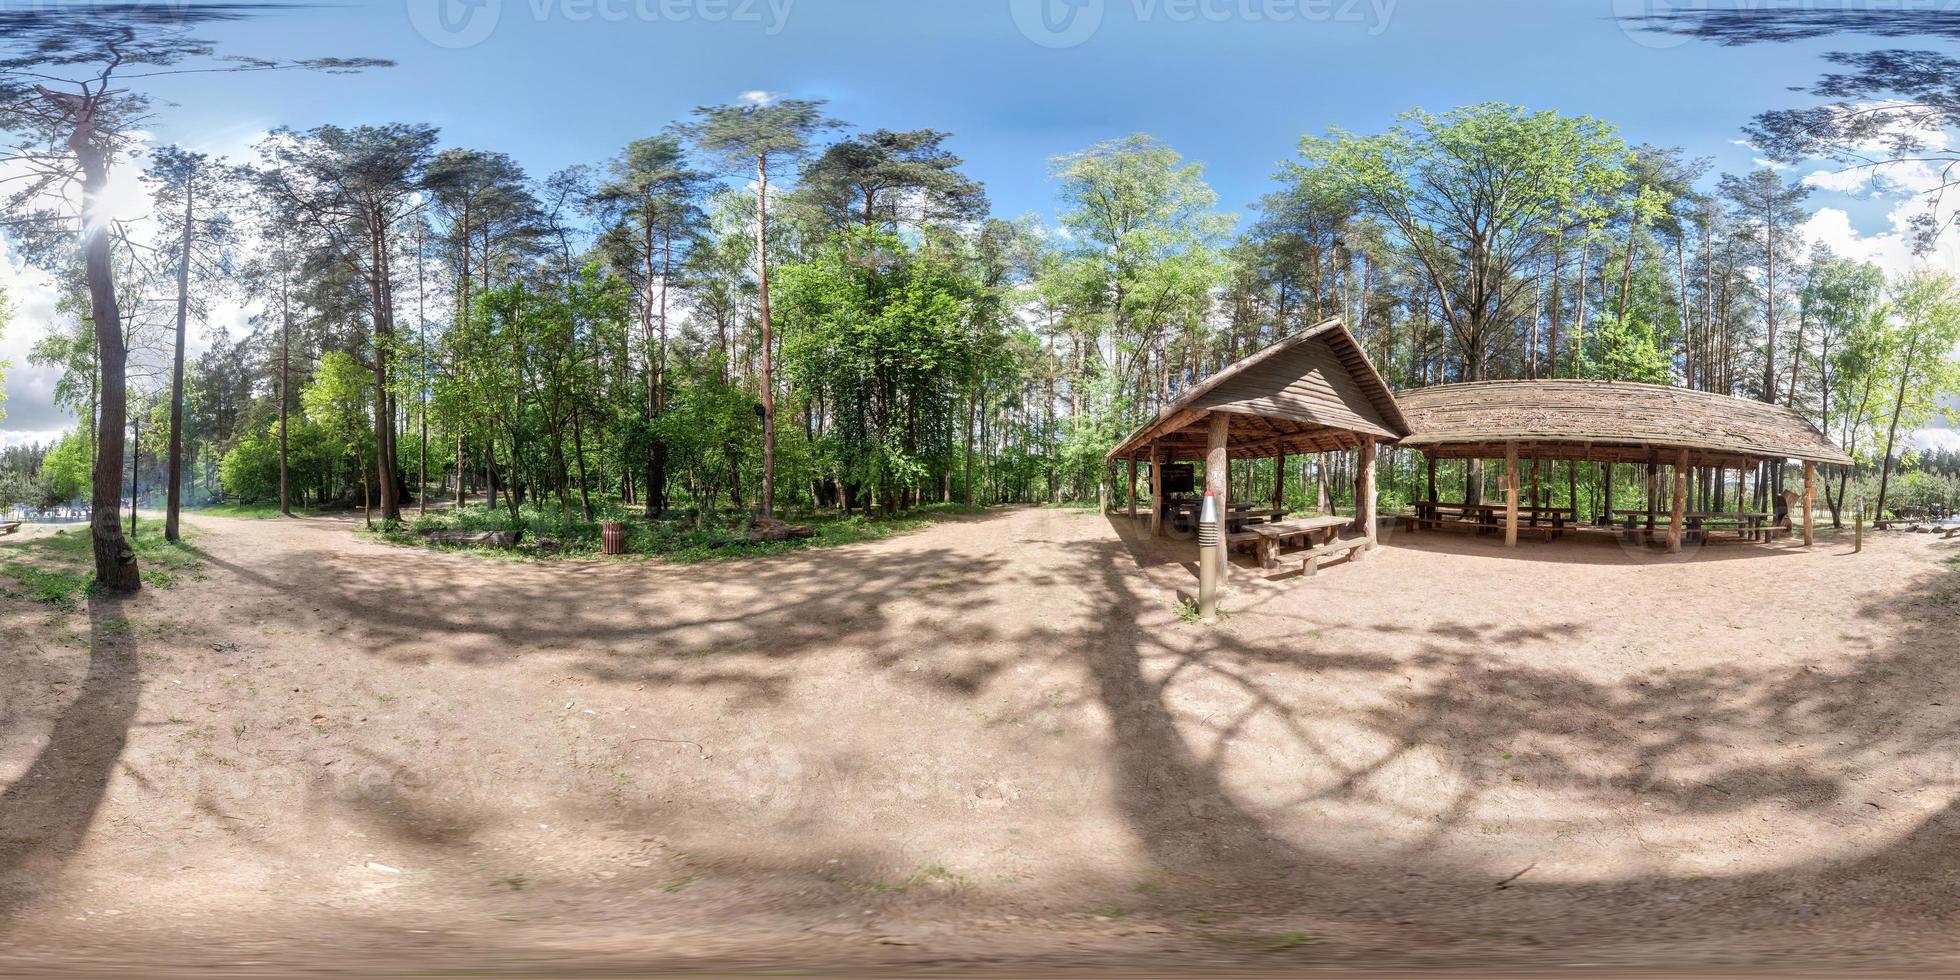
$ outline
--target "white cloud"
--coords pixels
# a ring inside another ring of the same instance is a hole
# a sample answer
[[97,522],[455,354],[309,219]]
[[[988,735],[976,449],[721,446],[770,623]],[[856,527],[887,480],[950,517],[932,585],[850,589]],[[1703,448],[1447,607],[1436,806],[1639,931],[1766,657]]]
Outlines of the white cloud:
[[4,326],[0,326],[0,361],[10,362],[2,383],[9,399],[0,405],[8,417],[0,421],[0,446],[23,440],[10,437],[10,433],[31,434],[72,423],[72,417],[52,404],[52,391],[59,372],[28,364],[27,355],[36,341],[47,335],[57,320],[56,305],[60,295],[51,277],[20,262],[4,242],[0,240],[0,291],[4,291],[9,313]]
[[[60,371],[28,364],[27,355],[35,342],[63,324],[55,312],[59,293],[53,278],[38,269],[28,268],[0,238],[0,286],[10,307],[10,316],[0,332],[0,361],[11,362],[0,383],[8,397],[0,406],[7,416],[0,420],[0,445],[44,441],[77,421],[73,415],[53,404],[53,389]],[[154,233],[149,193],[140,176],[147,161],[140,157],[116,168],[105,194],[106,213],[123,222],[130,237],[141,243]],[[255,306],[226,295],[213,301],[208,321],[193,318],[187,328],[186,358],[192,361],[210,347],[210,336],[221,326],[236,340],[244,334]],[[186,141],[193,149],[236,161],[249,157],[251,146],[268,134],[263,126],[241,125],[208,132],[198,139]],[[174,326],[157,320],[153,311],[131,355],[131,381],[162,374],[168,339],[159,339],[158,328]],[[168,304],[153,297],[144,305],[158,311],[168,320]],[[124,312],[130,312],[136,304],[126,304]],[[10,171],[0,166],[0,177]]]
[[1924,452],[1949,452],[1960,451],[1960,432],[1949,428],[1926,428],[1909,432],[1904,438],[1903,447]]
[[753,106],[769,106],[779,100],[781,94],[762,90],[750,90],[741,93],[738,98],[741,103]]
[[1866,235],[1855,226],[1848,211],[1836,208],[1821,208],[1799,230],[1806,240],[1826,245],[1837,255],[1876,264],[1891,277],[1898,277],[1915,270],[1933,268],[1960,276],[1960,236],[1950,229],[1937,240],[1931,252],[1923,256],[1913,254],[1911,229],[1908,220],[1918,209],[1917,201],[1908,201],[1888,214],[1889,228]]
[[[1833,192],[1877,197],[1892,194],[1925,194],[1943,185],[1947,179],[1937,158],[1955,148],[1953,134],[1937,127],[1915,128],[1894,126],[1887,131],[1894,134],[1908,132],[1923,144],[1925,151],[1913,155],[1935,159],[1891,160],[1893,151],[1884,135],[1848,147],[1854,158],[1874,161],[1870,164],[1824,169],[1803,178],[1806,185]],[[1860,111],[1878,108],[1883,102],[1859,107]]]

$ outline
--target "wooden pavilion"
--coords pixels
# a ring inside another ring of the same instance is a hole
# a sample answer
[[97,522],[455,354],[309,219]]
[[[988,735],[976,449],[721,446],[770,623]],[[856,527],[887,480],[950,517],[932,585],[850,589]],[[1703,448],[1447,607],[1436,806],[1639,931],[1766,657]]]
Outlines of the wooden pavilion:
[[[1516,545],[1520,515],[1519,459],[1604,464],[1606,505],[1597,522],[1612,525],[1615,515],[1625,514],[1631,527],[1640,512],[1612,510],[1611,469],[1614,464],[1645,465],[1648,489],[1647,528],[1653,529],[1657,483],[1662,466],[1672,467],[1673,487],[1667,534],[1667,549],[1678,552],[1687,526],[1733,525],[1742,534],[1762,533],[1763,514],[1742,511],[1749,472],[1763,462],[1801,461],[1804,466],[1804,492],[1801,499],[1804,543],[1812,544],[1816,467],[1820,464],[1848,465],[1853,461],[1798,413],[1783,406],[1688,389],[1624,382],[1541,380],[1450,384],[1403,392],[1397,398],[1415,433],[1400,444],[1428,455],[1428,509],[1418,507],[1416,524],[1440,525],[1435,475],[1437,459],[1504,459],[1504,528],[1507,547]],[[1690,514],[1686,508],[1689,474],[1698,468],[1741,471],[1737,512]],[[1454,516],[1471,517],[1468,499]]]
[[[1164,535],[1163,464],[1185,461],[1205,462],[1205,489],[1222,502],[1231,502],[1230,460],[1280,458],[1275,497],[1283,490],[1286,455],[1360,449],[1355,523],[1363,535],[1358,544],[1340,547],[1358,557],[1377,544],[1374,452],[1379,444],[1396,442],[1412,432],[1394,396],[1345,325],[1336,318],[1313,326],[1230,366],[1199,383],[1131,433],[1108,454],[1109,464],[1128,463],[1128,514],[1136,516],[1138,463],[1150,463],[1152,536]],[[1227,568],[1228,536],[1219,528],[1220,568]],[[1309,554],[1307,571],[1317,567],[1317,555]]]

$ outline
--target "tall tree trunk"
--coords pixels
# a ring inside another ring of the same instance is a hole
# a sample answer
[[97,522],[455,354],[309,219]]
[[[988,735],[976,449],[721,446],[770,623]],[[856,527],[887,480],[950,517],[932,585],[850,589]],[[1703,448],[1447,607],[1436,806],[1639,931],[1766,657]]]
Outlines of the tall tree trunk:
[[140,409],[132,415],[131,423],[132,431],[130,496],[131,506],[130,510],[129,531],[131,538],[135,538],[138,532],[138,504],[140,493],[140,464],[141,452],[140,433],[141,413]]
[[167,469],[165,536],[168,541],[179,542],[183,451],[184,367],[188,309],[188,283],[194,236],[195,167],[184,182],[185,202],[176,286],[177,290],[175,337],[173,358],[169,443]]
[[[137,556],[119,528],[119,506],[127,413],[126,370],[127,355],[115,285],[107,224],[91,221],[84,224],[82,251],[98,353],[100,406],[92,480],[91,533],[97,585],[115,592],[137,592],[141,586]],[[108,180],[107,150],[97,132],[97,101],[89,100],[83,107],[66,142],[82,170],[84,212],[95,215]]]
[[292,322],[286,265],[289,255],[283,248],[282,238],[280,299],[281,309],[279,404],[279,467],[280,507],[282,515],[292,517],[290,492],[289,455],[290,373],[290,346]]
[[761,336],[761,387],[763,435],[763,468],[760,495],[760,516],[768,519],[774,517],[775,439],[775,403],[773,387],[773,339],[769,302],[769,284],[767,264],[767,203],[768,181],[767,154],[760,154],[757,165],[757,243],[758,311]]
[[1762,401],[1773,404],[1778,387],[1775,378],[1775,350],[1777,335],[1776,304],[1776,222],[1774,205],[1770,204],[1766,217],[1765,236],[1767,266],[1766,287],[1766,325],[1765,370]]
[[399,505],[394,484],[392,441],[393,423],[388,381],[387,358],[392,333],[387,285],[386,232],[383,216],[377,211],[370,212],[370,298],[374,353],[374,380],[376,395],[374,426],[377,441],[376,472],[384,523],[392,524],[400,520]]
[[1881,482],[1873,514],[1876,519],[1883,519],[1886,500],[1888,495],[1892,456],[1896,443],[1896,436],[1904,399],[1909,388],[1913,364],[1917,356],[1917,335],[1909,345],[1900,360],[1901,367],[1897,393],[1888,429],[1885,449],[1881,459]]
[[[672,224],[663,228],[661,283],[658,300],[658,317],[659,329],[654,372],[654,415],[657,420],[664,413],[666,386],[667,347],[669,338],[668,319],[668,284],[672,274]],[[668,449],[665,440],[656,436],[652,444],[647,491],[647,510],[649,518],[667,509],[666,472]]]
[[429,493],[428,484],[428,350],[425,271],[426,233],[424,226],[418,229],[418,245],[416,258],[418,318],[420,353],[420,366],[417,388],[419,424],[418,513],[427,514]]

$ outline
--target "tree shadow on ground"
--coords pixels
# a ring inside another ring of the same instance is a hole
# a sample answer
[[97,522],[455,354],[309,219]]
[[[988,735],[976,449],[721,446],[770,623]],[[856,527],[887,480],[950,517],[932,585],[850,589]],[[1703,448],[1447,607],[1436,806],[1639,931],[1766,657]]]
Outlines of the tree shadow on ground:
[[18,914],[41,893],[57,886],[64,867],[83,843],[103,803],[136,715],[142,683],[140,655],[121,597],[95,596],[88,601],[89,643],[87,672],[74,699],[61,709],[49,731],[47,741],[26,770],[0,793],[0,934],[4,934]]
[[[1075,644],[1113,726],[1106,754],[1117,806],[1152,861],[1188,886],[1180,900],[1221,902],[1246,912],[1386,922],[1402,907],[1426,909],[1424,927],[1491,936],[1530,934],[1533,942],[1615,942],[1666,936],[1723,937],[1808,915],[1820,904],[1847,918],[1950,917],[1950,869],[1960,843],[1960,813],[1951,802],[1898,841],[1862,853],[1820,842],[1839,854],[1731,876],[1689,874],[1658,864],[1609,868],[1585,881],[1510,880],[1438,848],[1439,842],[1526,784],[1536,799],[1578,799],[1633,807],[1628,824],[1769,807],[1854,829],[1872,804],[1859,772],[1881,758],[1918,760],[1900,793],[1937,792],[1951,800],[1956,786],[1944,704],[1960,705],[1951,628],[1960,588],[1947,576],[1922,577],[1909,595],[1863,604],[1859,616],[1893,619],[1905,632],[1884,649],[1857,649],[1818,637],[1815,662],[1790,672],[1733,661],[1710,667],[1649,672],[1614,681],[1486,653],[1495,645],[1571,643],[1588,633],[1586,623],[1441,623],[1428,629],[1384,624],[1275,648],[1218,628],[1189,643],[1173,632],[1122,628],[1159,612],[1162,601],[1134,570],[1167,562],[1154,542],[1120,523],[1112,537],[1068,545],[1072,560],[1095,575],[1099,624]],[[1411,676],[1393,698],[1348,710],[1367,730],[1372,759],[1338,751],[1298,719],[1306,706],[1265,680],[1276,663],[1309,675],[1328,669]],[[1381,775],[1441,744],[1490,753],[1451,759],[1469,773],[1439,798],[1398,818],[1428,828],[1418,841],[1343,848],[1328,835],[1355,806],[1371,807],[1392,822],[1404,794],[1382,784]],[[1246,803],[1231,786],[1226,762],[1240,733],[1255,724],[1288,733],[1295,754],[1330,770],[1318,786],[1278,805]],[[1196,682],[1240,689],[1244,708],[1231,718],[1195,720],[1180,705],[1178,687]],[[1777,764],[1726,761],[1735,743],[1765,739],[1813,749],[1789,753]],[[1397,654],[1374,651],[1368,634],[1397,635]],[[1351,807],[1317,817],[1329,803]]]
[[[934,548],[904,547],[893,549],[838,549],[822,553],[819,567],[786,557],[683,567],[586,563],[573,565],[485,565],[481,558],[419,553],[414,562],[388,563],[323,549],[308,550],[275,567],[253,568],[222,556],[209,556],[210,565],[292,605],[291,627],[323,630],[363,653],[412,664],[437,658],[491,668],[543,652],[578,655],[577,667],[588,676],[615,684],[686,683],[743,687],[765,701],[781,695],[781,678],[731,666],[748,657],[780,662],[842,646],[862,646],[875,655],[889,656],[893,636],[986,639],[986,630],[959,626],[958,616],[982,604],[967,587],[988,577],[1002,562]],[[931,612],[896,629],[891,609],[908,601]],[[659,610],[647,609],[648,598],[660,599]]]

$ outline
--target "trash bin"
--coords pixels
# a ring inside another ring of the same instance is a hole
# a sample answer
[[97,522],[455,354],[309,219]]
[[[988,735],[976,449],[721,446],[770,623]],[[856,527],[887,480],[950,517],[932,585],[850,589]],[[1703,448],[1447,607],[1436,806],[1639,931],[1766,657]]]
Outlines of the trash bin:
[[623,555],[626,550],[626,537],[623,522],[617,521],[606,521],[601,524],[602,536],[602,550],[605,555]]

